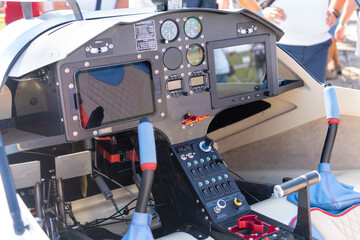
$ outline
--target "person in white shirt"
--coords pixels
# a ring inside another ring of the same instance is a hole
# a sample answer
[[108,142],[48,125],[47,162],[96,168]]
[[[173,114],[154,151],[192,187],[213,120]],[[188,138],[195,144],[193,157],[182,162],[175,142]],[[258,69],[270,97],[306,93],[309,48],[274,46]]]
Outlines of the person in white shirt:
[[267,19],[277,24],[286,33],[279,42],[279,46],[285,50],[299,62],[319,81],[323,83],[325,79],[327,61],[328,49],[331,44],[331,36],[328,32],[330,28],[335,22],[344,3],[344,0],[334,0],[329,8],[329,1],[327,0],[275,0],[270,7],[262,10],[255,0],[239,0],[241,5],[257,13]]

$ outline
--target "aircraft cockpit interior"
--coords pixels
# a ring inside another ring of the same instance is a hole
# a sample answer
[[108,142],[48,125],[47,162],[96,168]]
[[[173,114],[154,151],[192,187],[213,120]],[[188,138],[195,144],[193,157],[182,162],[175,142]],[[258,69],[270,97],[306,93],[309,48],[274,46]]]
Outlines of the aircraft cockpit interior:
[[[34,34],[18,33],[28,40],[14,53],[1,49],[9,56],[1,94],[1,118],[0,123],[3,142],[17,193],[42,227],[42,235],[52,239],[146,239],[152,238],[125,238],[134,210],[146,215],[152,221],[148,229],[155,239],[306,239],[301,231],[296,231],[279,218],[261,211],[262,203],[271,198],[276,183],[267,180],[271,177],[260,171],[277,166],[290,169],[291,161],[284,161],[286,153],[296,154],[295,142],[273,148],[268,139],[324,115],[325,110],[315,111],[309,118],[296,118],[297,114],[315,107],[323,110],[323,102],[305,99],[321,99],[322,87],[303,68],[294,70],[298,64],[275,44],[285,33],[273,24],[248,10],[226,11],[208,9],[177,9],[167,11],[135,12],[127,15],[125,10],[107,17],[105,13],[84,13],[85,20],[74,20],[65,15],[52,22],[52,13],[33,23]],[[250,177],[258,169],[258,179]],[[296,166],[303,164],[297,160]]]

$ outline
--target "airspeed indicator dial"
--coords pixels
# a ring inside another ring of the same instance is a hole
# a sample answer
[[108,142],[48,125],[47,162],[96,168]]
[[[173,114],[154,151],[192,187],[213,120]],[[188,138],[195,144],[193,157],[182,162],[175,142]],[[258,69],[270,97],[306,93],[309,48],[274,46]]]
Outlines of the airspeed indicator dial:
[[162,36],[165,40],[172,41],[177,37],[178,33],[178,28],[175,22],[171,20],[166,20],[161,26],[161,27],[160,31]]

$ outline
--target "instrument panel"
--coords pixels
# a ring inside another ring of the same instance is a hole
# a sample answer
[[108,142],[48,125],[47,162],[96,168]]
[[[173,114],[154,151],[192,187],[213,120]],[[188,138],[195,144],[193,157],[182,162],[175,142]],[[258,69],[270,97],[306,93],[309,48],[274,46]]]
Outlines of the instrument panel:
[[[275,42],[283,33],[265,21],[259,21],[258,16],[247,11],[243,14],[218,11],[219,10],[189,10],[159,13],[135,22],[116,25],[86,43],[66,58],[57,63],[58,76],[60,80],[62,105],[67,140],[79,140],[108,134],[136,127],[141,116],[147,116],[156,128],[164,132],[172,143],[177,143],[205,135],[212,118],[223,109],[233,106],[259,100],[277,94],[278,84]],[[264,49],[261,70],[254,58],[256,43]],[[217,68],[227,62],[229,70],[226,74]],[[218,55],[218,49],[227,53],[222,57]],[[226,78],[227,82],[220,82],[218,77]],[[194,120],[189,122],[189,118]]]

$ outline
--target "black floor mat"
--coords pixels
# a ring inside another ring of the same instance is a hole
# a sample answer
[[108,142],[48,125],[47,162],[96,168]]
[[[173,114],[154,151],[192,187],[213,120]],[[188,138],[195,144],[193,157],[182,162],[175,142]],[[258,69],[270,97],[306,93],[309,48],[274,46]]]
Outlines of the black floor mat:
[[117,235],[111,232],[104,228],[88,228],[90,229],[85,229],[85,231],[86,235],[94,240],[119,240],[123,237],[118,235]]

